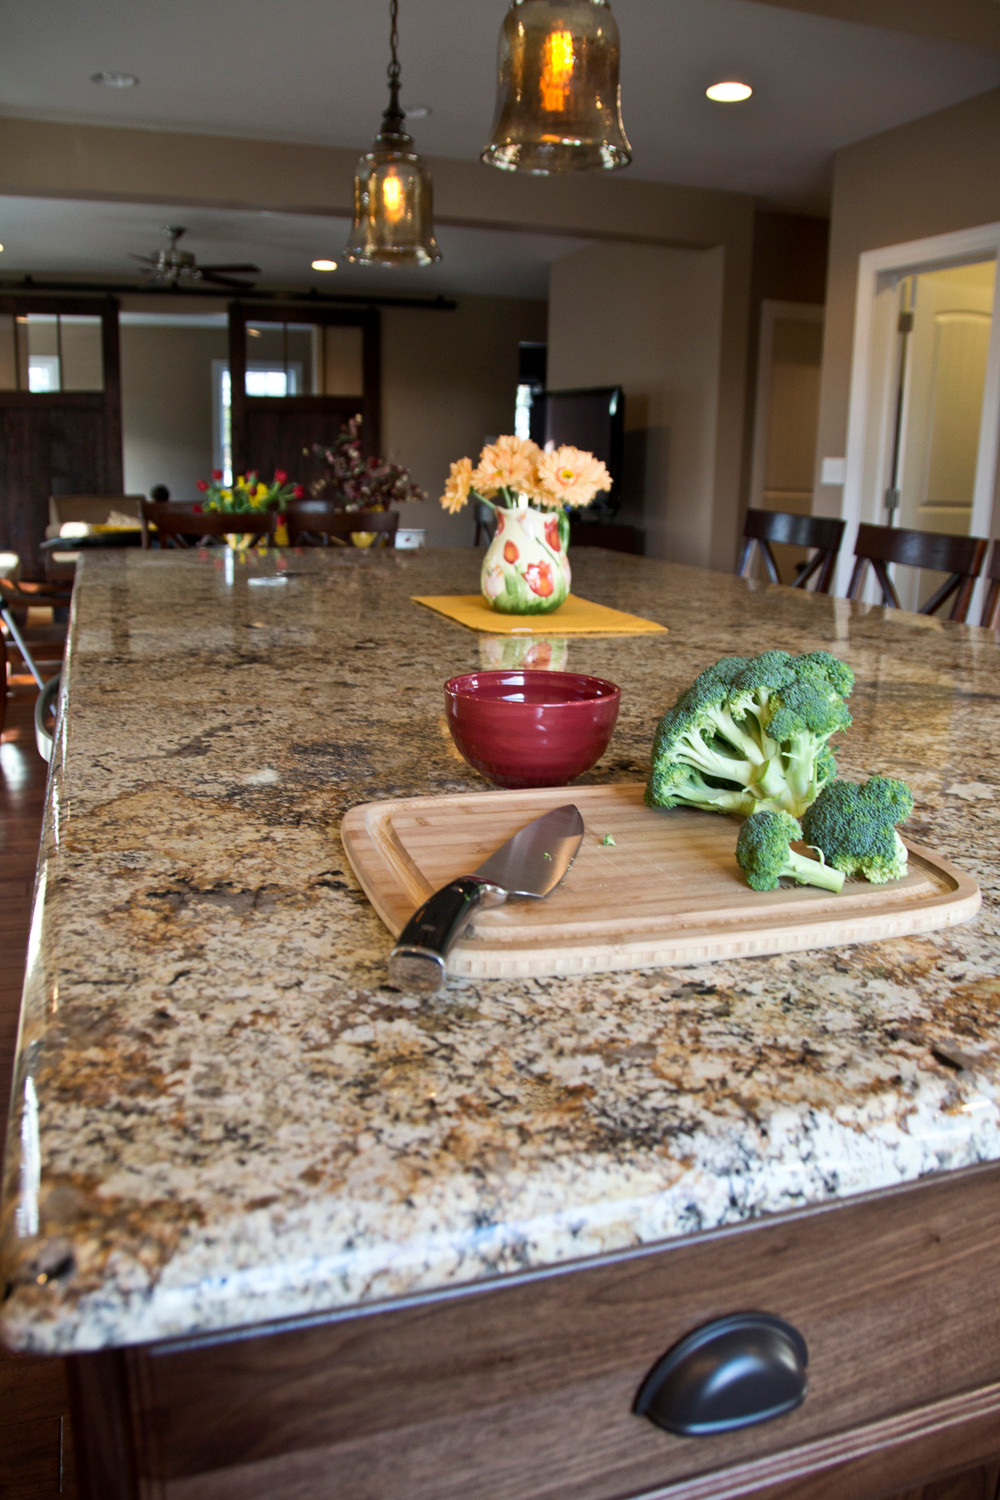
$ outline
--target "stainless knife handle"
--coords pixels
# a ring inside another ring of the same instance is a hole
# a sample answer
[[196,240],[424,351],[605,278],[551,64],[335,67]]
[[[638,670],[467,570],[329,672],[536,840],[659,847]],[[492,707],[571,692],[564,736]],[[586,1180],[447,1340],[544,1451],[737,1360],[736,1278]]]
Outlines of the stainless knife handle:
[[431,994],[439,989],[445,979],[445,956],[479,905],[494,906],[504,903],[507,893],[502,888],[474,876],[459,878],[432,894],[414,913],[402,931],[389,959],[389,981],[401,989]]

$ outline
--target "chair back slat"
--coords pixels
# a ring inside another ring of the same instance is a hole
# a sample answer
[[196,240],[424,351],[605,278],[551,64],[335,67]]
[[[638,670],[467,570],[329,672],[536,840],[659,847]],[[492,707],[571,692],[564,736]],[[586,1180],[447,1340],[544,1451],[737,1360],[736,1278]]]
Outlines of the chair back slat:
[[981,626],[992,629],[1000,628],[1000,539],[994,540],[984,570],[988,583],[980,621]]
[[901,604],[888,569],[891,563],[949,574],[943,584],[919,609],[922,614],[935,614],[948,599],[954,599],[949,619],[963,622],[967,617],[975,581],[981,571],[988,544],[984,538],[927,532],[861,523],[855,543],[855,562],[846,596],[852,600],[860,599],[868,566],[872,567],[879,583],[884,606],[899,609]]
[[394,510],[369,510],[347,511],[323,499],[309,498],[290,502],[287,508],[286,517],[290,546],[308,546],[351,545],[351,535],[361,533],[377,533],[377,543],[393,546],[400,514]]
[[843,519],[764,510],[752,508],[747,511],[743,531],[744,540],[737,567],[738,576],[747,577],[751,574],[754,552],[758,551],[770,580],[776,584],[781,582],[773,547],[775,543],[814,549],[814,555],[800,569],[791,587],[804,588],[815,577],[815,592],[829,592],[845,526]]
[[261,511],[234,513],[195,511],[194,506],[175,502],[158,502],[142,498],[140,510],[143,549],[151,549],[153,542],[150,525],[155,528],[155,535],[160,547],[187,547],[198,544],[204,538],[231,535],[253,535],[256,539],[273,545],[277,516],[275,511]]

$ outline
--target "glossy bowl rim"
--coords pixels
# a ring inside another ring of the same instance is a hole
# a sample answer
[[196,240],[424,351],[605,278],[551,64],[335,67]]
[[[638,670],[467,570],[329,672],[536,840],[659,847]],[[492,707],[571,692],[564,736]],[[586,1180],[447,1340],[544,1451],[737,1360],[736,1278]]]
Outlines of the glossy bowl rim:
[[[621,696],[620,686],[608,679],[590,674],[544,668],[502,668],[496,669],[475,670],[455,675],[444,683],[445,694],[454,701],[475,704],[507,705],[523,709],[567,709],[574,706],[608,703]],[[594,685],[592,690],[579,697],[554,696],[522,701],[482,695],[463,686],[471,679],[497,679],[506,677],[515,678],[545,679],[554,684],[569,679],[580,684]]]

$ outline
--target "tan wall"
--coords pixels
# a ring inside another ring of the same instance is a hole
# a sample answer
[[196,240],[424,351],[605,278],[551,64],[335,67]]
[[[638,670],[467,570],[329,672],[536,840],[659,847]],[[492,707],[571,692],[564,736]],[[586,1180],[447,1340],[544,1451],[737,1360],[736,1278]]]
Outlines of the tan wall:
[[545,340],[546,303],[503,298],[471,297],[460,299],[454,312],[393,308],[383,309],[383,448],[387,457],[408,467],[416,480],[427,492],[428,501],[401,507],[401,525],[426,529],[428,546],[463,546],[472,544],[475,523],[469,508],[452,517],[438,504],[452,461],[466,455],[475,462],[485,440],[513,430],[519,343]]
[[554,264],[550,281],[548,383],[553,389],[621,384],[624,388],[626,437],[621,520],[645,529],[647,555],[706,565],[711,563],[720,398],[720,367],[724,262],[722,250],[698,251],[604,244],[574,253]]
[[832,212],[814,508],[818,514],[840,514],[841,488],[820,485],[819,465],[823,456],[840,457],[845,454],[858,261],[863,252],[930,236],[1000,221],[1000,94],[998,90],[847,148],[837,155]]
[[[461,299],[454,312],[391,308],[383,312],[383,455],[407,466],[428,494],[428,502],[402,507],[402,525],[426,528],[428,545],[470,545],[474,526],[469,512],[451,518],[438,504],[451,461],[467,453],[475,458],[486,437],[513,430],[519,342],[545,338],[545,303],[485,297]],[[147,493],[152,484],[166,483],[175,499],[195,499],[197,479],[207,477],[212,466],[211,361],[227,357],[226,329],[123,325],[121,332],[125,485],[127,492]]]
[[[622,173],[546,179],[487,170],[477,163],[431,158],[438,223],[592,236],[613,245],[721,250],[723,258],[722,316],[710,335],[718,341],[705,357],[719,360],[718,443],[695,487],[711,510],[699,518],[697,541],[687,538],[699,560],[724,569],[733,566],[740,513],[740,485],[746,427],[748,335],[754,204],[748,195],[640,181]],[[355,153],[325,148],[227,138],[27,121],[0,118],[0,193],[157,203],[184,203],[324,215],[350,213]],[[415,438],[428,411],[427,374],[421,367],[419,348],[428,335],[422,332],[414,348],[396,348],[399,365],[411,371],[412,382],[405,386],[386,372],[384,418],[388,440],[394,426]],[[431,488],[442,482],[441,460],[454,455],[449,440],[427,434],[421,440],[422,481]],[[499,378],[483,369],[473,377],[494,413],[486,428],[510,428],[513,412],[498,405]],[[422,327],[443,314],[386,310],[386,347],[396,326]],[[627,288],[604,288],[606,321],[612,322],[619,290],[629,303]],[[435,378],[454,398],[461,385],[438,364]],[[493,361],[489,345],[483,345],[478,356],[484,367]],[[505,403],[513,400],[513,385],[505,385]],[[504,337],[503,318],[495,331]]]
[[121,329],[122,405],[125,492],[148,494],[152,485],[166,483],[174,500],[194,500],[197,496],[196,481],[208,478],[213,465],[211,360],[227,358],[226,329],[124,325]]

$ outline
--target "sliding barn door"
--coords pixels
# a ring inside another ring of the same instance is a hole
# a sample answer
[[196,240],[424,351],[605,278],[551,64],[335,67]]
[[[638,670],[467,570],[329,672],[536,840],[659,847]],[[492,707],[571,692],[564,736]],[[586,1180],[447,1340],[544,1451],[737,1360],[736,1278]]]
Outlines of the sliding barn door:
[[51,494],[120,494],[123,488],[118,319],[118,304],[114,299],[12,294],[0,296],[0,549],[19,554],[23,578],[44,578],[43,557],[39,548],[45,536]]
[[318,469],[310,455],[314,444],[330,444],[352,416],[361,417],[363,447],[367,454],[380,452],[380,363],[379,316],[376,309],[346,310],[286,305],[264,309],[235,302],[229,311],[230,446],[233,474],[252,470],[269,479],[276,469],[284,470],[292,481],[307,485]]

